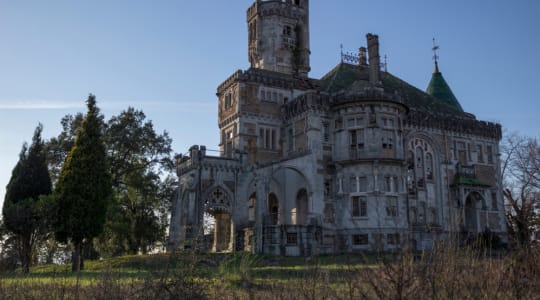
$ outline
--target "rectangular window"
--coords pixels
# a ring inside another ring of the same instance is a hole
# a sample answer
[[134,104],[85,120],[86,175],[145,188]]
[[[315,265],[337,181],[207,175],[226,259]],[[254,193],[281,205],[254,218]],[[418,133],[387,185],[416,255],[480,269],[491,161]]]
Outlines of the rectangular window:
[[290,245],[296,245],[297,243],[297,233],[287,233],[287,244]]
[[382,148],[385,149],[392,149],[393,147],[393,131],[391,130],[384,130],[383,133],[383,135],[381,139],[382,141]]
[[492,192],[491,195],[491,206],[492,210],[498,210],[497,199],[497,194],[496,192]]
[[477,161],[480,163],[483,163],[484,161],[483,156],[483,152],[482,145],[478,144],[476,146],[477,157]]
[[359,192],[367,192],[368,186],[367,188],[368,183],[367,181],[367,177],[360,177],[359,180]]
[[393,191],[392,188],[392,178],[388,176],[386,177],[385,178],[385,184],[384,191],[388,192],[392,192]]
[[326,143],[328,143],[330,139],[329,134],[329,124],[327,123],[323,123],[323,141]]
[[326,179],[324,182],[324,195],[327,196],[331,195],[331,180]]
[[354,193],[358,192],[357,181],[355,176],[351,176],[350,178],[349,185],[349,191],[350,193]]
[[358,149],[363,149],[364,145],[364,129],[358,129],[357,131],[356,129],[357,135],[357,143]]
[[357,145],[357,135],[356,130],[351,130],[349,131],[350,141],[350,148],[352,149],[356,149]]
[[395,197],[387,197],[386,202],[386,211],[387,217],[397,217],[398,215],[398,211],[397,198]]
[[400,244],[400,237],[399,233],[389,233],[391,234],[387,234],[387,244],[392,245],[396,245]]
[[355,196],[351,198],[352,204],[352,216],[355,217],[366,217],[367,215],[367,202],[365,197],[361,197]]
[[367,245],[369,242],[369,238],[368,234],[356,234],[352,235],[352,244],[355,245]]
[[488,145],[487,148],[487,160],[489,164],[492,164],[493,162],[493,150],[491,145]]

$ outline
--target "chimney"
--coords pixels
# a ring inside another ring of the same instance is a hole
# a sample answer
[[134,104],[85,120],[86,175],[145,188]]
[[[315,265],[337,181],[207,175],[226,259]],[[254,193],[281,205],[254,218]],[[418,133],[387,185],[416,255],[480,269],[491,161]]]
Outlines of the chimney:
[[366,66],[367,64],[366,48],[364,47],[360,47],[359,50],[359,65],[362,66]]
[[380,83],[379,75],[380,67],[379,44],[378,40],[378,36],[370,33],[366,35],[368,48],[369,60],[369,65],[370,69],[369,74],[371,84],[376,85]]

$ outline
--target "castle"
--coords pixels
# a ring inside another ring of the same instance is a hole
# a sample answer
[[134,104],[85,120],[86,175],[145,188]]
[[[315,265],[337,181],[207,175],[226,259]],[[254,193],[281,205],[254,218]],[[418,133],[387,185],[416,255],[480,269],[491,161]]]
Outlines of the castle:
[[342,55],[342,61],[320,79],[310,78],[309,0],[258,0],[247,10],[249,70],[235,72],[217,88],[219,110],[220,156],[209,156],[205,146],[191,146],[188,155],[177,157],[178,191],[173,203],[170,227],[169,249],[195,247],[202,239],[205,213],[215,219],[212,244],[206,247],[209,252],[244,251],[285,255],[391,250],[407,245],[416,249],[429,249],[435,241],[449,239],[453,233],[475,236],[487,229],[506,239],[499,156],[501,125],[477,120],[473,114],[465,113],[435,64],[435,70],[425,93],[381,69],[378,35],[367,34],[367,48],[361,47],[357,55]]

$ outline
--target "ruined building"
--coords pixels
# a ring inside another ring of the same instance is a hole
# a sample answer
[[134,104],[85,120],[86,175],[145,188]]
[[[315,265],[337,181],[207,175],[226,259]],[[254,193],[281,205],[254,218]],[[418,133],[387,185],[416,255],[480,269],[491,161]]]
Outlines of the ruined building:
[[205,249],[218,252],[240,250],[283,255],[304,255],[371,250],[390,250],[406,245],[419,249],[429,248],[438,240],[448,239],[454,234],[475,236],[487,229],[505,238],[505,230],[499,156],[500,125],[478,120],[472,114],[464,112],[436,65],[432,78],[425,92],[381,69],[378,35],[367,34],[366,48],[362,46],[356,56],[345,55],[337,65],[320,79],[310,78],[309,0],[258,0],[247,10],[249,70],[235,72],[217,88],[219,112],[220,156],[209,155],[205,146],[191,146],[188,155],[176,158],[179,188],[172,210],[169,249],[201,247],[205,213],[215,217],[213,243]]

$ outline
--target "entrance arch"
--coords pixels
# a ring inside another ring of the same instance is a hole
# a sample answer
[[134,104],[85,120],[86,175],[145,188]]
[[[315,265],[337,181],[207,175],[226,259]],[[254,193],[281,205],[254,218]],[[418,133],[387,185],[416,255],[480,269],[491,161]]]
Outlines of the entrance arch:
[[307,192],[305,188],[301,188],[298,192],[296,196],[296,206],[292,211],[292,220],[294,225],[307,225],[308,213],[308,196]]
[[483,197],[477,192],[471,192],[467,197],[465,203],[465,229],[469,232],[474,232],[474,233],[478,232],[478,211],[480,206],[481,208]]
[[279,221],[279,203],[277,197],[274,193],[270,193],[268,196],[268,211],[270,216],[270,220],[272,225],[277,225]]
[[212,247],[212,252],[227,252],[232,250],[232,222],[230,198],[229,194],[221,187],[218,186],[210,191],[207,195],[205,203],[205,211],[214,218],[214,227]]

